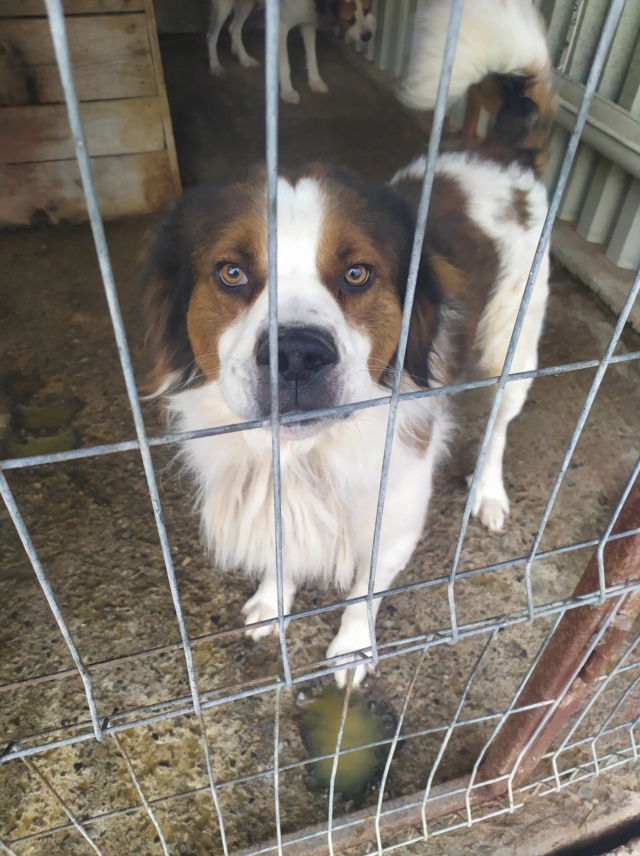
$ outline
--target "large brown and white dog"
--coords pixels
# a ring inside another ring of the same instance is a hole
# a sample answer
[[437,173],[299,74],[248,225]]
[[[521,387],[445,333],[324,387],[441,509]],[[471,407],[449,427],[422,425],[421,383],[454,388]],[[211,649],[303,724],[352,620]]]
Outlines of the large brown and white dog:
[[[544,38],[536,57],[529,56],[530,31],[511,33],[526,41],[527,66],[514,61],[513,73],[494,82],[503,102],[488,139],[441,155],[437,166],[402,379],[403,390],[427,389],[454,382],[472,367],[487,376],[499,375],[547,207],[547,196],[540,177],[554,105]],[[343,170],[315,166],[279,177],[277,246],[279,408],[282,414],[303,413],[387,395],[396,353],[424,159],[419,159],[396,175],[389,185],[371,183]],[[174,427],[184,432],[270,416],[267,272],[267,210],[264,169],[258,166],[240,182],[203,186],[186,193],[169,216],[151,252],[145,275],[145,300],[154,352],[157,394],[165,396]],[[282,515],[285,613],[290,613],[297,587],[311,581],[334,586],[355,598],[366,595],[388,405],[286,424],[281,429]],[[181,451],[198,485],[203,537],[219,568],[240,569],[261,582],[244,609],[249,634],[255,639],[275,631],[276,588],[271,437],[268,427],[188,441]],[[386,591],[411,557],[421,533],[430,498],[434,469],[442,456],[452,420],[447,396],[437,395],[401,402],[393,449],[374,590]],[[508,383],[479,481],[473,512],[491,530],[500,530],[510,509],[501,474],[507,427],[525,402],[529,381]],[[547,295],[548,259],[543,260],[513,364],[513,371],[534,369]],[[340,658],[371,646],[365,603],[349,604],[326,656]],[[490,0],[497,15],[499,6],[523,0]],[[366,675],[366,664],[356,669],[356,685]]]
[[[337,25],[343,29],[348,40],[365,43],[369,41],[375,32],[376,20],[371,13],[371,0],[281,0],[280,7],[279,44],[279,77],[281,98],[288,103],[299,104],[299,94],[293,89],[288,54],[288,34],[294,27],[300,27],[306,54],[308,81],[311,90],[317,93],[325,93],[329,91],[319,72],[316,53],[316,27],[324,25]],[[246,69],[258,66],[258,62],[247,53],[242,40],[242,31],[244,24],[255,5],[264,5],[264,0],[211,0],[211,20],[207,36],[210,72],[218,77],[225,74],[218,57],[217,46],[222,28],[232,12],[233,16],[230,26],[232,51]]]

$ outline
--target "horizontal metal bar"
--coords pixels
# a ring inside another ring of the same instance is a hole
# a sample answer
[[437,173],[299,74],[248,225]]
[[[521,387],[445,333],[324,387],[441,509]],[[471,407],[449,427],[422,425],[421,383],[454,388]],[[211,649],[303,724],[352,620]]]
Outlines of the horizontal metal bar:
[[[269,778],[274,774],[274,768],[267,767],[258,772],[221,781],[216,785],[219,789],[242,785],[259,778]],[[89,824],[102,821],[145,808],[143,802],[102,813],[86,818],[85,822]],[[280,774],[302,768],[334,757],[334,751],[323,755],[311,756],[302,760],[279,766],[278,770]],[[208,785],[201,786],[148,800],[151,805],[162,804],[208,791]],[[449,727],[448,723],[403,734],[401,740],[406,741],[446,732]],[[340,757],[359,751],[391,745],[393,738],[388,738],[383,740],[373,741],[346,748],[340,748]],[[500,717],[505,712],[500,711],[457,721],[457,728],[468,727]],[[15,842],[40,838],[71,828],[71,823],[48,830],[43,830],[20,839]],[[537,703],[534,707],[547,706],[553,703],[553,699]],[[517,713],[529,708],[516,708],[512,712]],[[481,782],[476,788],[487,783]]]
[[[192,714],[194,710],[190,704],[185,704],[186,699],[169,700],[165,705],[178,705],[157,713],[118,723],[127,716],[134,716],[149,709],[148,706],[112,715],[110,727],[105,730],[105,734],[125,731],[131,728]],[[452,638],[450,629],[425,634],[420,634],[401,641],[391,641],[380,644],[380,659],[384,660],[422,650],[422,648],[450,643]],[[460,638],[470,638],[476,635],[528,622],[530,613],[524,609],[490,619],[485,619],[461,625],[459,631]],[[278,679],[258,686],[215,697],[214,691],[204,691],[201,696],[203,710],[274,691],[283,683]],[[553,602],[535,608],[535,618],[550,617],[564,610],[573,609],[588,604],[599,603],[599,592],[587,595]],[[93,739],[92,732],[84,732],[33,746],[21,747],[12,752],[11,757],[31,756],[52,749]],[[327,660],[312,664],[312,670],[292,676],[293,686],[331,675],[340,668],[346,668],[344,663],[321,667],[322,662],[331,662]],[[607,597],[615,597],[628,592],[640,590],[640,581],[614,587]],[[9,759],[6,755],[0,758],[0,764]]]
[[[138,450],[139,445],[136,439],[109,444],[103,444],[76,450],[0,460],[0,470],[14,470],[28,467],[72,461],[103,455]],[[271,419],[265,418],[187,432],[167,433],[148,437],[148,443],[152,447],[184,442],[191,440],[269,427]],[[300,413],[283,414],[280,419],[281,425],[294,424],[340,413],[348,413],[389,405],[390,395],[378,398]],[[399,401],[407,401],[489,387],[498,383],[499,377],[490,377],[429,389],[400,393]],[[597,368],[601,362],[599,358],[521,372],[515,372],[508,375],[507,382],[546,377],[555,377],[566,373]],[[614,355],[608,363],[612,365],[640,359],[640,351]]]
[[82,681],[91,717],[94,734],[97,740],[102,740],[102,733],[91,680],[85,665],[65,620],[54,593],[17,505],[4,474],[0,471],[0,493],[26,553],[34,571],[38,582],[63,638]]
[[[180,650],[182,645],[180,640],[166,645],[159,646],[104,660],[86,662],[86,668],[92,670],[104,668],[134,660]],[[347,598],[324,605],[303,610],[289,614],[286,620],[293,621],[338,610],[352,604],[364,602],[367,595],[359,597]],[[57,680],[65,679],[74,675],[76,670],[70,668],[53,673],[15,681],[0,685],[0,693]],[[483,574],[514,568],[527,562],[526,555],[515,558],[458,572],[458,579],[463,580]],[[440,576],[430,579],[395,587],[373,594],[377,599],[447,584],[448,577]],[[535,562],[570,552],[593,547],[600,543],[600,539],[595,538],[589,540],[565,545],[535,554]],[[229,636],[244,634],[247,629],[244,625],[197,636],[191,638],[191,645],[206,643]],[[608,538],[608,542],[640,534],[640,527],[612,535]],[[268,626],[277,620],[273,618],[258,622],[254,626]]]
[[[633,747],[628,746],[602,756],[599,760],[602,771],[609,770],[634,761]],[[533,796],[541,797],[556,793],[555,776],[549,776],[537,781],[520,786],[517,792],[525,794],[534,790]],[[201,786],[172,794],[150,799],[149,803],[153,806],[158,806],[206,792],[209,786]],[[104,821],[122,816],[132,811],[139,811],[144,808],[142,803],[117,809],[86,818],[82,821],[87,825]],[[72,829],[72,823],[58,825],[48,830],[43,830],[12,840],[9,844],[20,844],[48,837]],[[417,799],[401,806],[381,811],[381,817],[420,806],[422,801]],[[567,778],[594,766],[592,760],[560,772],[560,776]],[[334,826],[334,832],[370,821],[370,817],[354,820],[343,820]],[[595,777],[595,770],[586,775],[561,783],[562,789],[578,782]],[[252,851],[243,856],[256,856],[260,854],[273,852],[276,848],[272,846]],[[247,777],[220,783],[219,787],[245,783]],[[430,832],[430,836],[453,830],[454,826],[446,826]],[[407,846],[412,842],[424,841],[423,835],[403,841],[399,846]],[[465,792],[466,787],[457,787],[448,792],[452,796],[459,795]],[[474,824],[495,815],[491,813],[472,818]],[[613,732],[628,728],[632,723],[628,722],[609,730]],[[360,747],[340,751],[344,754],[377,744],[365,744]],[[288,844],[309,840],[310,835],[302,835]],[[535,793],[535,789],[548,784],[549,788],[546,792]],[[483,787],[491,782],[480,782],[475,785],[476,789]],[[469,825],[466,820],[454,828],[461,828]],[[257,775],[269,775],[273,772],[269,770]],[[333,755],[325,755],[318,759],[327,759]],[[437,802],[440,798],[437,794],[432,801]],[[313,758],[302,763],[311,763]],[[585,738],[584,743],[589,742],[590,738]],[[566,748],[575,748],[576,744]],[[505,811],[511,811],[507,805]],[[289,768],[282,767],[281,771]]]

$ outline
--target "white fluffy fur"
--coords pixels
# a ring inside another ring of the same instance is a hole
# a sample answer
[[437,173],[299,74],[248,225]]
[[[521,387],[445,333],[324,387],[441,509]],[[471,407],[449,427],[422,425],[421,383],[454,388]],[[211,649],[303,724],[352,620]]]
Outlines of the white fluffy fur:
[[[479,81],[491,72],[506,73],[525,71],[529,74],[539,73],[547,67],[549,60],[544,31],[540,17],[530,0],[465,0],[449,90],[449,100],[454,101],[464,95],[469,86]],[[451,0],[419,0],[415,18],[409,66],[402,84],[397,91],[398,98],[406,105],[419,110],[428,110],[434,107],[440,75],[451,8]]]
[[[300,99],[291,82],[291,74],[288,56],[288,35],[291,29],[300,26],[306,54],[309,87],[316,93],[326,93],[330,90],[322,79],[317,65],[315,16],[313,0],[281,0],[280,9],[279,53],[279,77],[281,99],[288,103],[298,104]],[[242,28],[255,4],[264,5],[260,0],[211,0],[211,20],[207,38],[211,73],[218,76],[224,75],[224,70],[219,61],[217,50],[217,45],[221,30],[232,11],[233,17],[230,27],[232,51],[245,68],[256,67],[259,63],[247,53],[242,40]],[[348,39],[355,41],[373,36],[376,28],[376,20],[372,14],[364,14],[361,0],[355,0],[355,21],[346,34]]]

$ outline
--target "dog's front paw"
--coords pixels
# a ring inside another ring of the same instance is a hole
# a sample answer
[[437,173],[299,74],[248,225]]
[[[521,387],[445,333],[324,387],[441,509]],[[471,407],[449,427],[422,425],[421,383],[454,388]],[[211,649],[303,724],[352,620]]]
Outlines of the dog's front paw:
[[300,101],[300,97],[298,93],[294,90],[283,90],[281,93],[281,99],[286,103],[297,105]]
[[219,64],[214,64],[210,66],[209,74],[213,76],[221,78],[225,77],[225,71],[223,67]]
[[[355,669],[353,688],[359,687],[366,677],[374,671],[370,662],[366,662],[356,666],[355,662],[358,662],[357,652],[370,648],[370,638],[367,624],[363,627],[342,627],[327,649],[326,659],[341,657],[331,665],[340,665],[355,661],[349,669],[342,669],[333,673],[338,687],[343,688],[347,685],[349,670]],[[351,655],[342,657],[340,655]]]
[[315,93],[328,94],[329,90],[328,86],[324,82],[324,81],[320,79],[313,81],[309,81],[309,85],[311,90]]
[[[260,622],[275,618],[277,618],[277,605],[270,599],[265,598],[263,594],[258,590],[245,604],[242,609],[242,612],[245,617],[245,625],[254,625]],[[277,621],[270,624],[256,627],[252,626],[248,626],[246,630],[246,635],[254,640],[258,640],[265,637],[278,634],[278,625]]]
[[492,532],[503,532],[505,522],[510,510],[508,497],[502,483],[483,484],[482,477],[478,484],[472,507],[472,515],[478,518],[483,525]]
[[247,56],[240,58],[240,64],[246,69],[250,69],[257,68],[261,65],[257,60],[247,55]]

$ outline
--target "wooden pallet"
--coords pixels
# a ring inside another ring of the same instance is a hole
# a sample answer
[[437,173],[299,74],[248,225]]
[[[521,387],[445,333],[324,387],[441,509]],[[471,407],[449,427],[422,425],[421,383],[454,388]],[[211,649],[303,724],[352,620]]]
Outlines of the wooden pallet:
[[[163,210],[180,190],[180,179],[159,51],[152,0],[65,0],[66,23],[76,86],[102,214],[107,219]],[[67,113],[42,0],[0,0],[0,227],[78,222],[87,218],[85,201],[68,126]]]

